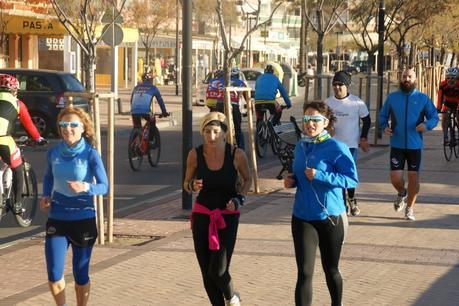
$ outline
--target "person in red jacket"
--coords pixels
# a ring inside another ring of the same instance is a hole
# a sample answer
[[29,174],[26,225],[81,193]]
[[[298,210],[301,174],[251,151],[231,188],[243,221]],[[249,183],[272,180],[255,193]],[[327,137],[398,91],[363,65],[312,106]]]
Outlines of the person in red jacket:
[[442,129],[444,130],[446,128],[447,118],[447,114],[445,113],[448,109],[454,111],[459,109],[459,68],[451,67],[446,70],[445,79],[440,84],[438,92],[437,101],[437,110],[443,112],[442,117]]
[[21,153],[14,140],[11,135],[16,118],[19,118],[26,131],[35,142],[41,144],[46,142],[40,135],[32,120],[24,103],[17,98],[17,91],[19,87],[19,81],[14,77],[7,74],[0,74],[0,156],[3,161],[9,165],[13,173],[13,189],[15,197],[12,207],[13,213],[18,214],[22,214],[22,194],[24,181],[23,174],[23,167]]

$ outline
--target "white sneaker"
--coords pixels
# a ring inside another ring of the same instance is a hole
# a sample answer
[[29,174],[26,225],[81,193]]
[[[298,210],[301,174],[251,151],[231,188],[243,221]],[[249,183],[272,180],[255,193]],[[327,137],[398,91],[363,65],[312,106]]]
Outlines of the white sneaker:
[[408,220],[415,221],[415,217],[413,209],[409,207],[406,207],[405,212],[405,218]]
[[229,306],[238,306],[242,305],[240,303],[240,297],[238,292],[235,292],[233,296],[230,300],[226,300],[226,305]]
[[394,210],[397,212],[401,211],[404,208],[406,199],[407,199],[407,193],[405,189],[405,195],[401,196],[400,194],[397,194],[397,196],[394,202]]

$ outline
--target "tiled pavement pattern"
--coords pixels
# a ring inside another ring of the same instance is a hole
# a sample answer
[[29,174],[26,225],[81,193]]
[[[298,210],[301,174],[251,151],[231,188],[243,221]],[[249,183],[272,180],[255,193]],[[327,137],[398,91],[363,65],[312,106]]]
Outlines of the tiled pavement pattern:
[[[439,143],[441,133],[437,130],[427,135],[421,190],[415,210],[417,221],[409,222],[402,219],[403,213],[394,213],[392,205],[394,192],[388,180],[388,147],[373,147],[370,154],[361,153],[359,165],[360,184],[357,194],[362,213],[359,217],[350,217],[351,226],[343,249],[340,267],[344,280],[344,305],[459,305],[459,188],[459,160],[444,161]],[[92,262],[91,279],[93,286],[89,305],[208,305],[194,253],[188,221],[174,216],[182,216],[180,198],[176,196],[166,201],[155,203],[149,208],[115,221],[116,244],[108,246],[96,246]],[[271,178],[277,174],[277,166],[261,172],[263,189],[278,191],[250,197],[248,205],[243,208],[238,238],[231,271],[236,287],[241,293],[243,305],[294,305],[293,296],[296,272],[290,228],[290,218],[294,190],[278,190],[281,183]],[[42,237],[0,250],[0,305],[53,305],[52,299],[47,289]],[[317,256],[314,283],[313,305],[331,305],[319,259]],[[75,304],[69,259],[66,269],[68,306]]]

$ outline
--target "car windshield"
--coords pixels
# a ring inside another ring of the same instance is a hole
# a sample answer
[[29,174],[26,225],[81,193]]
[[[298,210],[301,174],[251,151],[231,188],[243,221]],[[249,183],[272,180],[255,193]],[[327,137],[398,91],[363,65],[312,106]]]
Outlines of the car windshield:
[[63,74],[62,76],[62,80],[63,80],[65,84],[65,88],[69,91],[75,91],[77,92],[84,91],[84,88],[82,84],[71,74]]
[[244,74],[247,81],[256,81],[256,80],[261,74],[261,72],[255,71],[243,71]]

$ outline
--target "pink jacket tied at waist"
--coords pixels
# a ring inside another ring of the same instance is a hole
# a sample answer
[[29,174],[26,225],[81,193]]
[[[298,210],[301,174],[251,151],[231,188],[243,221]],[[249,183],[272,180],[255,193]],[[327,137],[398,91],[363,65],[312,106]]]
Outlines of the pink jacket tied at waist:
[[197,202],[195,202],[193,206],[192,213],[196,213],[209,215],[210,219],[208,234],[209,244],[209,250],[219,250],[220,246],[218,232],[219,229],[225,229],[226,225],[225,221],[222,215],[225,214],[240,214],[239,210],[231,211],[232,210],[222,209],[224,210],[219,209],[209,210],[208,208]]

